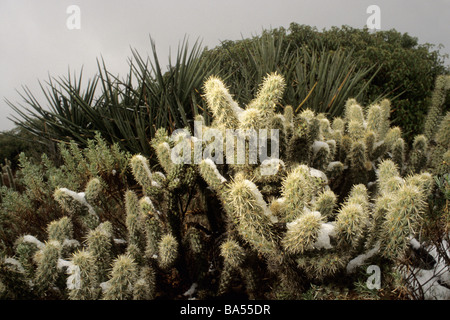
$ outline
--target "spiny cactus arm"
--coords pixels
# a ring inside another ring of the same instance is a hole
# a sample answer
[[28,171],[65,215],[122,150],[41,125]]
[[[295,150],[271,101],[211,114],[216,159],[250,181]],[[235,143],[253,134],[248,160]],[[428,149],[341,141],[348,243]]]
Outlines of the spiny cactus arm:
[[349,155],[350,161],[350,170],[351,180],[352,184],[358,184],[362,183],[364,184],[368,182],[368,172],[371,167],[371,163],[367,161],[366,154],[366,150],[364,142],[360,141],[357,141],[352,144],[351,150]]
[[372,131],[376,134],[377,138],[379,138],[383,139],[384,137],[385,136],[381,137],[382,132],[386,130],[384,129],[389,126],[384,123],[387,119],[384,117],[384,113],[382,108],[379,104],[374,104],[369,107],[367,114],[367,130]]
[[294,132],[291,138],[287,141],[286,152],[286,157],[287,163],[292,165],[297,164],[309,164],[312,153],[311,144],[306,133],[301,134]]
[[364,143],[366,147],[366,153],[367,159],[372,161],[375,160],[373,156],[376,142],[376,134],[374,131],[370,130],[366,130],[364,136]]
[[287,231],[282,241],[283,248],[290,254],[301,254],[308,250],[313,249],[313,245],[318,238],[319,233],[323,220],[319,212],[315,211],[315,212],[308,211],[310,212],[305,212],[298,218],[291,222],[287,224]]
[[418,173],[423,169],[424,169],[427,163],[427,159],[428,141],[425,135],[417,135],[414,139],[408,165],[409,172],[413,174]]
[[287,127],[292,127],[294,122],[294,111],[292,106],[290,105],[286,105],[284,108],[284,121],[285,129],[289,128]]
[[339,251],[333,250],[328,250],[318,256],[316,253],[309,253],[302,255],[296,259],[297,267],[305,271],[306,276],[310,279],[318,280],[322,280],[326,277],[335,276],[339,271],[343,270],[351,258],[351,256],[348,252],[340,250]]
[[128,232],[128,239],[129,243],[132,243],[138,245],[141,239],[140,229],[141,225],[141,214],[139,201],[137,196],[132,190],[127,190],[125,194],[126,225]]
[[362,108],[357,102],[355,99],[352,98],[347,100],[344,111],[346,120],[349,124],[352,121],[359,122],[362,126],[365,121],[363,112]]
[[161,142],[155,146],[155,149],[156,153],[159,163],[166,173],[166,174],[170,172],[173,166],[173,163],[171,157],[171,149],[169,143],[165,142]]
[[450,149],[450,111],[448,111],[445,116],[440,123],[437,131],[434,138],[438,144],[444,148],[445,149]]
[[99,282],[104,282],[107,277],[107,270],[109,270],[113,255],[112,248],[113,250],[112,224],[109,222],[104,222],[94,229],[89,231],[86,238],[87,248],[92,255],[95,260],[95,263],[97,267],[97,278]]
[[367,187],[363,184],[356,184],[358,185],[353,185],[351,189],[348,197],[345,202],[345,204],[351,204],[349,203],[357,204],[361,205],[364,211],[368,213],[370,207],[369,198]]
[[439,161],[435,161],[433,165],[433,172],[434,174],[439,176],[447,174],[450,172],[450,150],[444,151],[446,150],[442,150],[443,154],[441,158],[439,158]]
[[340,117],[335,117],[332,122],[331,125],[332,130],[335,131],[340,131],[341,133],[345,132],[345,125],[346,125],[344,120]]
[[57,241],[49,241],[45,243],[44,248],[36,253],[35,258],[37,262],[37,267],[34,282],[35,286],[39,292],[43,295],[54,285],[57,278],[59,274],[58,271],[58,261],[60,257],[61,248],[61,244]]
[[178,255],[178,242],[172,234],[168,233],[161,237],[161,239],[158,245],[158,263],[161,268],[166,270],[173,266]]
[[392,201],[393,193],[386,193],[378,196],[375,201],[374,206],[372,210],[371,218],[369,219],[369,223],[366,242],[365,245],[365,249],[368,250],[374,247],[379,241],[381,234],[380,230],[382,229],[382,224],[384,223],[386,215],[388,212],[390,205]]
[[283,181],[281,194],[285,201],[286,206],[285,221],[290,222],[294,220],[303,212],[303,208],[308,205],[309,201],[311,200],[313,187],[310,178],[310,171],[308,166],[304,165],[299,165],[290,171]]
[[359,122],[361,121],[354,120],[350,120],[348,123],[348,130],[347,128],[348,134],[353,141],[357,141],[363,139],[365,134],[365,129],[363,123]]
[[73,191],[66,188],[58,188],[54,193],[54,197],[56,201],[60,204],[63,209],[70,213],[79,215],[82,217],[88,228],[95,228],[99,222],[99,218],[93,207],[86,201],[85,193],[83,192],[77,193]]
[[321,141],[315,141],[312,145],[312,166],[320,170],[323,170],[330,160],[331,158],[331,153],[330,146],[327,142]]
[[204,89],[205,93],[204,95],[207,102],[208,108],[212,111],[214,119],[219,126],[226,128],[233,128],[237,127],[239,121],[238,119],[242,111],[242,110],[232,98],[228,90],[220,79],[216,77],[212,76],[205,82]]
[[67,271],[69,275],[67,279],[67,287],[69,290],[69,299],[74,300],[90,300],[98,298],[99,291],[98,288],[97,267],[95,259],[91,252],[85,249],[83,249],[74,253],[72,257],[71,262]]
[[421,189],[414,185],[404,184],[398,191],[392,202],[383,224],[380,237],[383,256],[393,259],[402,257],[409,245],[409,241],[410,237],[415,235],[419,230],[423,218],[422,216],[425,204],[424,193]]
[[128,300],[132,298],[133,287],[138,275],[138,269],[137,265],[133,259],[128,255],[120,255],[114,260],[112,269],[110,275],[110,280],[108,280],[104,294],[104,300]]
[[436,131],[442,116],[442,107],[445,101],[446,91],[450,89],[449,82],[450,84],[450,76],[446,75],[441,75],[436,78],[435,87],[432,93],[431,101],[425,123],[424,128],[424,134],[428,140],[432,139]]
[[390,182],[392,178],[400,178],[400,176],[398,168],[396,164],[391,160],[387,159],[388,160],[384,160],[378,165],[378,169],[376,171],[377,176],[377,180],[379,187],[379,191],[380,193],[389,192],[390,190],[389,186],[391,182]]
[[245,250],[240,246],[238,242],[232,239],[229,239],[220,245],[220,255],[224,258],[224,262],[233,268],[239,268],[244,262],[246,255]]
[[87,202],[93,204],[97,202],[101,193],[103,190],[102,181],[98,178],[92,178],[87,184],[85,190],[85,197]]
[[141,155],[136,155],[131,158],[130,163],[132,170],[133,175],[138,183],[142,186],[144,191],[152,187],[158,187],[161,185],[153,179],[153,175],[149,167],[149,163],[147,158]]
[[392,127],[388,130],[384,139],[384,143],[388,151],[391,150],[396,141],[402,137],[402,133],[401,128],[396,126],[397,127]]
[[262,119],[266,125],[270,124],[270,119],[274,116],[274,112],[277,104],[281,99],[283,95],[286,84],[284,78],[280,75],[276,73],[271,73],[265,77],[256,97],[249,103],[247,109],[255,108],[262,115]]
[[133,300],[153,300],[156,295],[156,273],[154,269],[150,266],[146,266],[141,269],[138,280],[135,282],[133,290]]
[[235,268],[230,265],[226,263],[224,263],[224,265],[222,269],[220,274],[219,285],[217,293],[218,296],[221,296],[228,292],[231,286],[233,280],[236,278],[237,272],[236,268]]
[[321,214],[325,219],[330,220],[334,219],[334,210],[337,204],[337,197],[335,193],[331,190],[323,190],[325,191],[321,192],[313,204],[313,211],[317,211],[321,213]]
[[405,164],[405,148],[406,148],[404,139],[400,138],[396,140],[392,146],[391,150],[393,162],[394,161],[401,170],[399,171],[402,172],[406,169]]
[[433,193],[435,185],[435,181],[433,177],[433,175],[428,172],[422,172],[422,173],[411,175],[405,178],[405,184],[419,187],[426,197],[430,196]]
[[62,244],[63,244],[64,240],[73,238],[73,228],[72,221],[67,217],[62,217],[61,219],[54,221],[50,222],[47,227],[48,239],[58,241]]
[[361,241],[368,225],[367,213],[364,212],[364,208],[360,204],[354,203],[348,203],[341,208],[338,213],[336,219],[336,234],[338,239],[338,243],[339,247],[344,248],[348,250],[354,250],[357,248]]
[[383,114],[382,120],[379,127],[378,132],[378,140],[382,140],[384,139],[386,134],[390,127],[390,122],[389,120],[391,112],[391,101],[388,99],[384,99],[380,102],[380,106],[382,110]]
[[211,188],[220,194],[223,191],[224,185],[227,181],[220,173],[217,168],[214,162],[210,159],[205,159],[200,162],[199,167],[199,172],[202,177],[207,183]]
[[158,253],[158,244],[161,239],[162,232],[165,228],[164,223],[161,219],[162,215],[154,206],[152,202],[149,197],[144,197],[139,201],[141,209],[143,216],[145,236],[146,241],[145,250],[145,256],[149,259],[153,259],[157,257]]
[[254,184],[248,180],[238,176],[235,180],[230,183],[225,198],[226,208],[231,219],[235,224],[237,230],[242,238],[249,243],[258,251],[265,255],[272,255],[277,252],[277,246],[272,229],[273,224],[276,220],[276,217],[272,215],[261,195]]

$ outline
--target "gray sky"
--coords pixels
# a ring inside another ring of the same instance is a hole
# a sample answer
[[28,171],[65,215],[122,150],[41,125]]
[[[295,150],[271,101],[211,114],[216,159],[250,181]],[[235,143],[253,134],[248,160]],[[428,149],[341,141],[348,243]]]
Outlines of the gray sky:
[[[381,30],[394,29],[418,37],[420,43],[444,44],[445,48],[441,52],[450,54],[450,0],[371,0],[228,0],[224,1],[210,0],[174,0],[154,1],[132,0],[127,1],[107,0],[0,0],[0,131],[12,129],[15,125],[6,118],[15,114],[4,101],[5,97],[14,103],[23,101],[16,90],[22,91],[21,86],[26,85],[39,97],[38,80],[46,81],[49,75],[56,77],[67,75],[68,68],[78,73],[83,65],[85,79],[90,78],[97,70],[96,59],[102,55],[109,71],[124,77],[128,71],[127,58],[131,57],[130,47],[137,49],[142,56],[150,52],[149,34],[155,40],[158,54],[162,61],[166,63],[170,48],[175,52],[179,43],[186,34],[192,43],[199,37],[205,46],[211,48],[219,44],[221,40],[235,40],[257,34],[264,28],[288,27],[291,22],[315,26],[319,29],[345,25],[362,28],[370,15],[366,13],[367,6],[374,4],[381,8]],[[76,5],[81,9],[80,30],[69,30],[65,24],[70,15],[66,11],[70,5]]]

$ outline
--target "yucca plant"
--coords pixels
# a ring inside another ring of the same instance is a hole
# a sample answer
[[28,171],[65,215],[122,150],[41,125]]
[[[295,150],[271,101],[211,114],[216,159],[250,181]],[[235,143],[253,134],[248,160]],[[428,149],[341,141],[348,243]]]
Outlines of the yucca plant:
[[[309,109],[319,113],[326,112],[332,117],[341,115],[345,105],[345,101],[351,98],[363,99],[367,87],[379,70],[379,66],[375,65],[369,68],[358,68],[358,62],[353,57],[353,52],[343,50],[329,51],[319,44],[315,42],[310,45],[298,46],[288,38],[283,30],[269,31],[265,30],[261,36],[239,41],[234,47],[225,42],[222,45],[228,56],[221,56],[219,63],[223,67],[219,72],[220,77],[230,84],[230,90],[235,94],[234,99],[242,104],[248,103],[254,96],[259,85],[267,73],[277,72],[283,75],[287,85],[281,104],[295,106],[294,111]],[[233,66],[231,72],[229,66]],[[381,95],[376,99],[382,99]],[[217,51],[210,54],[213,56]]]
[[203,48],[198,40],[190,49],[187,38],[180,44],[175,62],[170,61],[166,72],[159,63],[154,42],[151,38],[152,57],[143,58],[136,50],[132,50],[133,58],[129,60],[130,71],[123,80],[109,72],[102,58],[97,60],[98,72],[83,88],[82,81],[82,70],[78,76],[69,73],[67,77],[51,78],[45,84],[39,83],[46,100],[45,102],[39,101],[29,89],[24,87],[22,97],[25,104],[16,104],[6,101],[17,114],[11,119],[17,125],[24,128],[37,136],[54,141],[67,141],[73,140],[85,147],[88,140],[93,138],[98,131],[109,143],[117,143],[123,150],[148,155],[153,154],[147,140],[153,137],[157,128],[164,127],[170,130],[190,125],[189,119],[202,112],[200,89],[206,77],[215,70],[215,59],[202,59]]

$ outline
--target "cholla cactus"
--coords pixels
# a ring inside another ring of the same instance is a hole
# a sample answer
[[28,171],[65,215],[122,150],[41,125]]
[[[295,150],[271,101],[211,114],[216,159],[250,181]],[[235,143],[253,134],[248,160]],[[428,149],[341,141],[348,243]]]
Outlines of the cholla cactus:
[[143,267],[140,272],[138,280],[134,283],[133,292],[133,300],[152,300],[155,298],[156,280],[156,275],[154,269],[151,267]]
[[440,123],[435,134],[434,139],[436,142],[436,146],[432,149],[431,154],[431,166],[435,174],[442,175],[449,172],[450,168],[450,162],[449,164],[450,156],[450,118],[450,112],[447,112],[445,116]]
[[228,90],[225,86],[221,80],[215,77],[210,77],[205,83],[204,87],[205,89],[205,97],[208,104],[211,108],[215,120],[219,126],[223,126],[225,128],[231,128],[235,127],[238,121],[237,116],[241,110],[237,109],[239,108],[232,98]]
[[111,276],[110,280],[106,283],[106,290],[104,294],[104,300],[128,300],[132,299],[133,295],[133,287],[137,279],[138,274],[137,265],[135,261],[128,255],[120,255],[114,260],[113,265],[111,272]]
[[287,231],[285,236],[282,241],[283,247],[287,252],[293,254],[297,254],[305,252],[305,251],[314,247],[314,244],[317,240],[321,225],[323,221],[320,212],[314,211],[316,212],[307,212],[303,213],[300,217],[291,222],[287,224]]
[[409,171],[414,174],[419,172],[424,169],[427,163],[428,139],[423,135],[417,135],[414,139],[411,152],[409,162]]
[[404,184],[398,191],[398,195],[392,200],[390,208],[385,217],[385,221],[382,227],[381,235],[382,249],[383,255],[390,258],[398,257],[403,255],[408,246],[411,235],[415,235],[419,230],[425,203],[424,192],[414,185]]
[[63,209],[72,215],[80,218],[88,229],[95,228],[99,222],[99,218],[97,214],[91,204],[86,201],[86,193],[84,192],[77,193],[73,191],[66,188],[60,188],[55,191],[54,196],[55,200],[60,204]]
[[178,251],[178,243],[174,237],[170,234],[165,234],[167,235],[162,236],[158,246],[158,254],[159,260],[158,258],[159,266],[163,269],[167,269],[171,267],[174,263],[177,257]]
[[73,227],[72,222],[68,217],[64,217],[60,219],[61,220],[51,222],[48,226],[48,228],[47,226],[49,242],[51,240],[58,241],[61,243],[63,243],[65,239],[72,239],[73,237]]
[[[154,299],[160,295],[178,297],[180,288],[199,287],[198,297],[224,295],[241,286],[249,298],[300,298],[312,283],[334,283],[359,276],[344,277],[369,260],[384,261],[390,266],[402,262],[411,248],[411,238],[421,239],[424,232],[428,197],[432,197],[434,178],[430,173],[445,172],[449,161],[449,115],[443,118],[431,137],[416,136],[410,152],[399,127],[389,127],[390,101],[386,99],[365,109],[354,98],[347,101],[343,116],[328,120],[325,114],[317,114],[312,110],[303,110],[296,115],[292,106],[281,106],[285,81],[277,73],[266,76],[255,98],[244,108],[239,107],[222,81],[216,77],[209,78],[204,85],[206,104],[214,117],[208,127],[201,115],[194,118],[203,125],[193,138],[188,127],[171,135],[163,128],[158,129],[151,143],[158,163],[154,167],[143,154],[126,158],[128,163],[113,164],[118,151],[107,151],[104,145],[84,153],[73,144],[63,151],[66,164],[83,181],[72,184],[73,191],[61,186],[60,179],[53,174],[54,198],[63,210],[64,216],[48,224],[46,242],[42,242],[30,235],[23,236],[15,243],[14,258],[0,260],[0,268],[7,264],[8,274],[17,276],[22,286],[42,297],[52,295],[77,299]],[[216,161],[230,142],[225,134],[214,149],[204,139],[227,129],[246,133],[244,163],[236,163],[237,153],[223,155],[222,162]],[[261,129],[277,129],[280,135],[271,137],[266,149],[279,147],[279,157],[258,158],[255,164],[251,154],[264,149],[263,140],[253,145],[247,133]],[[34,182],[29,173],[26,180],[40,191],[45,186],[43,173]],[[123,175],[127,168],[132,172],[135,185],[124,183]],[[110,193],[111,180],[119,185],[120,195]],[[8,290],[5,276],[0,275],[0,292]],[[187,164],[173,161],[174,150]],[[94,164],[96,151],[101,163]],[[265,288],[274,288],[273,292],[265,292]],[[110,170],[114,178],[104,174]]]
[[86,238],[87,248],[95,260],[94,262],[96,266],[97,278],[100,283],[105,281],[107,277],[107,272],[110,268],[112,260],[113,239],[112,238],[112,226],[110,222],[104,222],[95,229],[89,231]]
[[68,271],[69,276],[67,280],[67,286],[69,290],[69,298],[73,300],[90,300],[97,299],[99,295],[99,291],[97,273],[97,265],[94,257],[90,251],[82,249],[74,253],[72,257],[71,264]]
[[[250,109],[255,107],[256,99],[238,116],[233,118],[233,126],[241,125],[246,128],[260,128],[269,123],[284,129],[282,137],[285,141],[286,154],[281,154],[288,164],[284,178],[270,180],[280,182],[278,188],[268,193],[262,192],[266,188],[259,178],[252,182],[249,178],[258,176],[256,168],[253,175],[250,170],[237,168],[228,174],[212,164],[204,162],[200,165],[202,177],[218,195],[232,223],[230,226],[249,247],[264,256],[272,267],[281,271],[286,267],[282,259],[295,258],[299,271],[291,270],[293,279],[296,272],[305,271],[313,279],[323,279],[341,271],[352,258],[363,250],[370,249],[375,253],[385,247],[388,253],[394,247],[403,252],[407,246],[405,239],[415,233],[416,229],[403,229],[403,242],[390,243],[385,229],[393,219],[400,219],[404,224],[413,223],[409,216],[395,211],[399,203],[413,201],[412,197],[403,198],[406,184],[400,174],[404,171],[406,160],[412,158],[411,166],[421,167],[420,149],[426,149],[418,138],[415,149],[408,158],[405,142],[400,127],[389,128],[390,102],[384,99],[379,105],[369,106],[366,119],[363,109],[354,99],[347,102],[344,119],[336,117],[331,124],[323,115],[316,115],[312,110],[305,110],[296,117],[291,115],[291,108],[286,107],[284,125],[280,126],[276,120],[262,122],[261,118]],[[225,261],[221,284],[222,291],[232,273],[231,263],[235,267],[242,262],[233,258],[227,248],[238,243],[229,241],[223,244]],[[379,187],[373,204],[369,197],[369,188],[375,186]],[[264,113],[265,117],[279,117],[271,107],[269,112]],[[418,199],[422,199],[425,191],[416,187]],[[262,194],[273,197],[269,206]],[[280,277],[281,283],[288,288],[288,282]],[[228,114],[233,114],[233,109],[229,106]],[[284,224],[284,230],[275,226]],[[228,106],[237,105],[228,101]],[[323,187],[333,186],[332,190]],[[279,97],[278,92],[272,95]]]
[[58,261],[60,257],[61,248],[61,244],[57,241],[52,241],[46,242],[44,248],[37,252],[35,256],[37,263],[37,267],[35,277],[35,285],[38,291],[45,295],[52,288],[56,281],[59,275],[58,266]]
[[442,109],[444,104],[447,91],[450,90],[450,76],[446,75],[441,75],[436,78],[435,87],[432,94],[431,100],[431,104],[429,108],[425,123],[424,134],[428,140],[432,139],[440,122],[442,118]]

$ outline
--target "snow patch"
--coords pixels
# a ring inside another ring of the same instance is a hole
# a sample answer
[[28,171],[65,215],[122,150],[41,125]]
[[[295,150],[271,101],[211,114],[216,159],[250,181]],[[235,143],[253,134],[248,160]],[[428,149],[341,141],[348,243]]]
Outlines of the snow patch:
[[80,245],[79,241],[78,241],[74,239],[64,239],[63,243],[63,247],[76,247]]
[[245,185],[250,189],[254,196],[258,205],[263,209],[263,213],[270,218],[271,222],[274,223],[278,222],[278,218],[272,214],[271,210],[270,209],[267,205],[262,195],[255,184],[249,180],[244,180]]
[[319,170],[312,168],[310,168],[310,174],[312,177],[321,178],[327,185],[328,181],[327,177],[325,173]]
[[110,286],[111,288],[111,283],[110,285],[109,281],[104,282],[100,283],[100,285],[99,285],[102,290],[103,294],[104,293],[109,290]]
[[[450,289],[440,283],[450,285],[450,271],[443,258],[440,258],[437,250],[435,246],[431,246],[428,252],[436,262],[434,268],[430,270],[416,268],[412,268],[409,272],[402,271],[403,275],[406,279],[416,279],[414,280],[410,280],[409,283],[413,290],[419,291],[421,287],[425,300],[450,300]],[[442,244],[447,252],[450,250],[449,244],[444,240]],[[410,243],[414,247],[421,244],[411,239]],[[409,277],[412,273],[416,277]]]
[[65,193],[71,197],[76,201],[83,205],[87,208],[90,215],[97,217],[97,215],[95,211],[91,205],[86,201],[85,194],[84,192],[77,193],[73,191],[66,188],[59,188],[60,191]]
[[227,180],[221,175],[212,159],[208,158],[203,160],[204,163],[210,166],[210,167],[216,176],[221,182],[221,183],[225,183]]
[[411,238],[410,240],[410,244],[412,248],[417,250],[418,249],[422,246],[420,244],[415,238]]
[[334,162],[330,162],[327,167],[327,171],[333,171],[336,166],[341,166],[342,164],[342,162],[338,161],[332,161]]
[[115,244],[120,244],[118,245],[122,244],[126,244],[127,242],[126,240],[120,239],[113,239],[113,240]]
[[70,290],[75,290],[80,289],[82,284],[81,273],[80,267],[74,264],[71,264],[68,268],[66,273],[70,275],[69,276],[66,281],[67,288]]
[[323,223],[320,228],[317,239],[313,246],[316,249],[322,249],[320,248],[328,249],[332,249],[333,247],[330,241],[330,237],[332,237],[336,235],[335,229],[335,225],[332,223]]
[[326,142],[322,141],[315,140],[312,146],[314,156],[322,149],[326,149],[327,152],[331,151],[330,150],[329,146]]
[[45,244],[37,239],[37,238],[31,235],[26,235],[24,236],[23,237],[23,241],[26,242],[32,243],[36,245],[39,249],[43,249],[45,246]]
[[23,267],[19,261],[11,257],[8,257],[4,259],[4,263],[12,265],[16,268],[18,272],[22,273],[26,272],[25,271]]
[[272,159],[267,159],[262,162],[260,168],[261,175],[275,175],[281,167],[281,168],[285,168],[285,164],[284,163],[281,159],[275,158],[270,158]]
[[193,283],[189,289],[182,295],[187,296],[191,298],[195,293],[198,285],[197,283]]
[[380,249],[380,245],[378,242],[372,249],[363,254],[362,254],[351,260],[349,262],[346,267],[347,273],[352,273],[358,267],[364,264],[366,260],[370,258],[376,254]]

